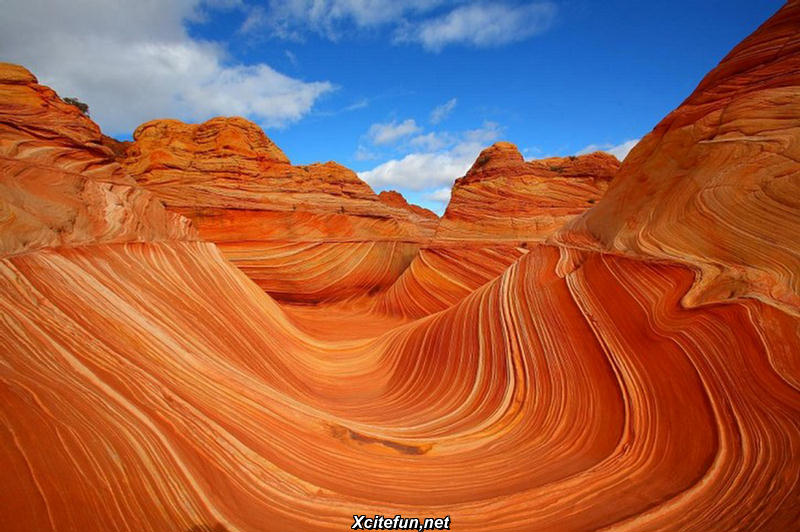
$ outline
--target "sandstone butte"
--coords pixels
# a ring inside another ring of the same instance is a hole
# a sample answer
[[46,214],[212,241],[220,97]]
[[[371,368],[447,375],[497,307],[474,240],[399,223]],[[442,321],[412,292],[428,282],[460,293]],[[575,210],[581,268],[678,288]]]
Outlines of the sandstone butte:
[[117,158],[138,184],[161,199],[168,210],[191,219],[203,239],[216,243],[223,254],[270,294],[279,300],[310,303],[351,298],[360,294],[387,289],[408,265],[421,245],[433,236],[438,218],[433,212],[409,204],[398,194],[385,192],[379,196],[352,171],[333,162],[294,167],[283,152],[254,124],[242,118],[216,118],[199,125],[187,124],[174,120],[157,120],[141,125],[134,133],[134,141],[118,150]]
[[[428,243],[418,235],[433,226],[402,214],[396,198],[374,199],[355,181],[340,185],[355,193],[326,234],[314,218],[336,215],[332,194],[305,190],[321,204],[308,214],[314,243],[390,242],[404,227],[422,249],[514,245],[522,249],[501,272],[445,308],[420,317],[322,302],[299,307],[276,300],[225,257],[224,240],[249,241],[205,219],[205,212],[225,217],[238,188],[224,191],[226,161],[159,149],[120,165],[118,151],[97,128],[19,66],[0,65],[0,147],[2,214],[0,225],[0,457],[0,529],[7,531],[336,531],[350,529],[354,515],[450,516],[453,531],[795,531],[800,515],[800,321],[795,293],[799,244],[788,235],[800,218],[797,194],[800,166],[793,154],[800,139],[798,62],[800,58],[800,3],[790,2],[732,52],[701,84],[695,93],[633,151],[607,187],[581,198],[597,200],[587,211],[531,191],[531,199],[559,210],[521,212],[535,229],[516,240],[517,226],[474,222],[478,206],[457,203]],[[280,212],[257,203],[247,186],[258,186],[288,213],[293,201],[271,172],[260,170],[240,185],[252,211]],[[298,173],[259,135],[245,168],[276,167]],[[183,157],[197,161],[213,186],[202,185],[202,176],[154,172],[161,157],[171,166]],[[491,193],[491,183],[468,176],[460,182],[464,198]],[[370,226],[355,207],[396,209]],[[306,171],[321,186],[329,181],[330,169]],[[486,217],[493,220],[505,205],[486,202]],[[470,243],[464,227],[488,227]],[[410,283],[403,299],[426,298]],[[285,228],[291,214],[267,214]],[[231,228],[251,230],[246,222],[232,217]],[[176,137],[190,151],[204,144]],[[163,129],[192,127],[161,122]],[[248,138],[246,125],[232,129]]]
[[396,282],[372,305],[376,311],[418,318],[449,307],[479,287],[497,276],[528,250],[529,245],[544,242],[568,221],[587,210],[602,197],[620,166],[619,161],[612,155],[600,152],[582,156],[556,157],[526,162],[516,146],[507,142],[499,142],[482,151],[466,175],[456,180],[446,212],[438,224],[434,239],[422,249]]

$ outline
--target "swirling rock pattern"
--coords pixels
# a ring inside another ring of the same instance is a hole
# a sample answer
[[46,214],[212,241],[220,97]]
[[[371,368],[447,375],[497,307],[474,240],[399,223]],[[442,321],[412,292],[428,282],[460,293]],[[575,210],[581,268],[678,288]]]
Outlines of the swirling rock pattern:
[[353,513],[449,514],[458,530],[580,530],[610,527],[625,530],[790,530],[798,517],[797,456],[800,448],[796,318],[754,301],[686,310],[678,303],[694,276],[681,268],[588,253],[578,259],[554,248],[535,248],[503,274],[450,309],[363,341],[324,342],[296,330],[273,302],[207,243],[109,245],[21,255],[2,262],[3,442],[5,496],[3,530],[189,530],[192,526],[221,524],[228,530],[340,530],[350,526]]
[[677,261],[693,267],[700,275],[683,303],[691,306],[741,297],[753,297],[795,313],[800,312],[800,257],[796,240],[800,230],[800,21],[800,3],[792,1],[731,52],[703,81],[687,100],[659,124],[630,153],[603,200],[581,217],[572,221],[557,238],[557,242],[652,259]]
[[498,142],[483,151],[465,176],[456,180],[446,212],[439,222],[434,239],[417,256],[390,289],[378,297],[373,306],[377,312],[416,318],[446,309],[500,274],[526,251],[530,243],[544,242],[568,221],[585,211],[601,198],[619,167],[619,162],[614,156],[600,152],[576,157],[557,157],[526,162],[515,145],[508,142]]
[[527,251],[527,244],[507,244],[485,243],[471,245],[443,244],[437,242],[420,250],[413,260],[386,292],[380,294],[375,300],[372,307],[377,313],[413,318],[420,318],[453,306],[475,290],[497,277]]
[[375,241],[335,242],[313,241],[260,241],[256,243],[248,242],[219,242],[218,246],[225,256],[274,298],[287,303],[317,303],[356,299],[364,295],[370,296],[385,291],[394,285],[416,257],[420,247],[418,243],[398,241]]
[[[438,219],[433,212],[408,204],[397,192],[377,195],[354,172],[333,162],[293,167],[283,152],[254,124],[241,118],[216,118],[199,125],[187,124],[174,120],[157,120],[141,125],[134,134],[134,142],[126,146],[119,160],[140,185],[158,196],[169,210],[191,219],[203,238],[220,244],[221,250],[273,296],[283,300],[315,302],[344,299],[364,291],[385,290],[409,264],[420,244],[432,238]],[[304,265],[317,268],[313,273],[295,271],[291,265]]]
[[99,128],[75,107],[62,101],[52,90],[39,84],[30,72],[16,65],[0,63],[0,255],[19,253],[54,245],[82,245],[103,242],[178,240],[196,239],[196,235],[188,220],[166,210],[153,195],[139,188],[115,161],[113,154],[104,144]]
[[[113,202],[113,212],[78,188],[25,186],[26,178],[72,179],[130,189],[131,198],[149,196],[110,160],[112,150],[89,121],[71,113],[22,69],[3,66],[0,99],[3,157],[4,181],[26,193],[1,192],[4,203],[23,206],[45,219],[35,205],[39,198],[76,206],[101,228],[136,219],[127,239],[102,230],[63,232],[81,237],[30,240],[14,222],[0,225],[1,252],[0,268],[0,531],[337,531],[350,529],[354,515],[450,516],[453,531],[784,531],[796,529],[800,514],[800,319],[779,299],[734,296],[693,307],[684,303],[696,281],[696,264],[647,255],[640,250],[597,252],[597,241],[580,236],[581,218],[560,235],[569,245],[463,242],[464,255],[448,255],[457,239],[444,248],[426,247],[417,258],[431,265],[408,279],[388,290],[396,315],[353,301],[301,306],[280,304],[225,257],[220,245],[184,238],[185,219],[139,208],[137,202]],[[796,3],[791,3],[747,41],[782,54],[769,40],[784,38],[789,20],[798,26]],[[404,301],[446,282],[444,273],[456,272],[443,300]],[[41,134],[46,124],[88,136]],[[488,255],[493,248],[501,274],[491,279]],[[732,176],[739,176],[739,158],[729,153]],[[781,254],[766,247],[761,255],[775,261]],[[796,222],[793,210],[783,210],[786,225]],[[748,61],[733,54],[725,61],[736,66]],[[279,158],[277,150],[264,145],[266,157]],[[784,242],[785,248],[797,255],[798,243]],[[781,83],[782,73],[772,71],[771,82]],[[746,209],[767,208],[751,200]],[[481,282],[469,285],[470,270]]]
[[437,240],[544,241],[565,223],[586,210],[602,197],[620,166],[619,161],[612,155],[601,152],[575,157],[556,157],[526,162],[515,145],[507,142],[498,142],[481,153],[472,167],[465,176],[456,180],[448,207],[436,231]]

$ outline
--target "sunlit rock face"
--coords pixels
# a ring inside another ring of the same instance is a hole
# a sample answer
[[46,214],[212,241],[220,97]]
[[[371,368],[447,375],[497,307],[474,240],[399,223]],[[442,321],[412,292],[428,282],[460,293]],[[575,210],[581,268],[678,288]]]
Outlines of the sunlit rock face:
[[612,155],[601,152],[575,157],[556,157],[526,162],[515,145],[507,142],[499,142],[483,151],[467,174],[455,182],[449,204],[436,232],[436,238],[442,240],[543,241],[566,222],[589,208],[602,197],[620,166],[619,161]]
[[399,192],[391,190],[385,190],[378,193],[378,199],[382,202],[391,207],[395,207],[405,209],[418,216],[420,218],[415,220],[417,224],[433,230],[437,227],[439,218],[433,211],[413,204],[408,203],[406,199]]
[[375,311],[389,315],[416,318],[420,318],[451,307],[478,288],[495,278],[528,251],[526,243],[517,244],[473,243],[464,245],[444,244],[436,242],[420,250],[408,267],[389,289],[376,297],[372,307]]
[[187,124],[174,120],[158,120],[141,125],[119,160],[140,185],[158,196],[169,210],[191,219],[204,239],[217,243],[224,254],[270,294],[282,300],[300,302],[313,302],[346,299],[368,291],[381,291],[389,287],[409,264],[421,244],[433,235],[437,219],[432,212],[408,204],[403,198],[387,195],[380,197],[352,171],[333,162],[293,167],[285,155],[255,124],[240,118],[216,118],[199,125]]
[[607,527],[624,530],[791,530],[797,515],[798,392],[797,319],[755,301],[686,310],[679,304],[694,275],[682,268],[589,253],[577,258],[558,248],[537,247],[498,278],[443,312],[359,342],[323,341],[298,331],[269,297],[206,243],[162,243],[51,249],[3,260],[0,267],[3,428],[3,530],[190,530],[193,526],[221,524],[227,530],[340,530],[352,525],[352,514],[449,515],[460,530],[580,530]]
[[557,238],[561,244],[585,246],[641,258],[676,261],[691,266],[700,275],[683,303],[693,305],[751,296],[797,314],[800,307],[800,256],[797,244],[800,231],[800,54],[799,3],[793,1],[733,50],[703,81],[687,100],[659,124],[630,153],[603,200],[583,216],[571,222]]
[[[696,265],[634,250],[602,252],[573,228],[559,233],[570,245],[524,241],[456,240],[426,244],[408,269],[425,285],[397,284],[372,299],[384,308],[323,303],[292,305],[274,299],[226,257],[221,244],[196,239],[187,220],[167,210],[113,161],[113,149],[89,120],[74,112],[21,68],[3,65],[0,87],[0,155],[3,209],[0,243],[0,530],[13,532],[200,531],[342,531],[353,526],[353,515],[449,516],[452,531],[795,531],[800,510],[800,319],[776,300],[732,294],[723,301],[688,307],[685,296],[697,282]],[[800,15],[792,4],[748,40],[771,50],[788,25],[800,30]],[[734,152],[716,171],[739,178],[740,159]],[[765,202],[749,201],[755,219],[770,214]],[[264,157],[279,165],[279,151],[262,143]],[[796,223],[797,212],[786,209],[778,227]],[[778,251],[798,255],[798,243],[786,241]],[[729,219],[728,227],[743,227],[749,219]],[[782,255],[764,244],[762,256]],[[605,198],[583,216],[590,220]],[[618,227],[626,222],[605,214]]]
[[39,84],[32,74],[20,66],[0,62],[0,255],[21,253],[48,246],[61,246],[146,240],[148,241],[197,238],[187,219],[167,211],[153,195],[135,186],[133,181],[114,160],[113,154],[104,144],[99,128],[74,106],[63,102],[52,90]]
[[529,245],[544,242],[568,221],[587,210],[602,197],[620,165],[614,156],[600,152],[582,156],[556,157],[526,162],[516,146],[508,142],[498,142],[482,151],[468,173],[455,181],[450,202],[436,229],[435,238],[423,249],[395,283],[377,299],[373,309],[385,313],[417,318],[446,309],[501,273],[528,250]]

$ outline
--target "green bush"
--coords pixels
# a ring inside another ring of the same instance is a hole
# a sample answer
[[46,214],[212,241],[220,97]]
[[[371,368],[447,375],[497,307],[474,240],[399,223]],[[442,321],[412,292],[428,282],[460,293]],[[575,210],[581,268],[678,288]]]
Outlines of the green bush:
[[76,98],[68,97],[63,99],[64,102],[72,105],[76,107],[85,115],[89,116],[89,106],[85,103]]

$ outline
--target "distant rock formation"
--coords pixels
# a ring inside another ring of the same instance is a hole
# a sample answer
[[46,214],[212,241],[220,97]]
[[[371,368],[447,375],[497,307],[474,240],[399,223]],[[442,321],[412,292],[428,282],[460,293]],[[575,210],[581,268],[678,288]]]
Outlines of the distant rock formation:
[[440,240],[544,241],[565,223],[589,208],[602,197],[621,164],[613,155],[601,152],[574,157],[556,157],[526,162],[516,147],[509,142],[498,142],[482,152],[465,176],[456,180],[449,205],[437,229],[436,238]]
[[367,291],[380,291],[389,287],[408,265],[421,245],[432,237],[437,219],[431,212],[409,204],[397,194],[380,197],[352,171],[333,162],[293,167],[283,152],[254,124],[241,118],[216,118],[201,124],[187,124],[174,120],[157,120],[141,125],[134,134],[134,141],[119,160],[140,185],[158,196],[169,210],[191,219],[202,237],[218,244],[223,253],[269,293],[281,300],[312,302],[346,299]]
[[602,152],[572,157],[556,157],[526,162],[516,146],[508,142],[498,142],[482,151],[466,175],[456,180],[446,212],[439,222],[434,239],[424,248],[391,288],[379,297],[374,306],[375,311],[417,318],[448,308],[497,276],[528,251],[530,244],[544,242],[567,222],[591,207],[602,197],[621,164],[614,156]]
[[435,228],[437,222],[439,217],[432,211],[413,204],[409,204],[405,198],[399,192],[392,190],[385,191],[381,191],[378,195],[379,200],[389,206],[403,208],[423,218],[431,221],[431,226]]

